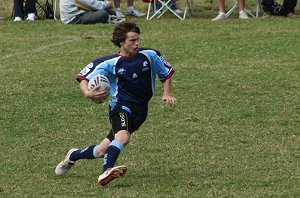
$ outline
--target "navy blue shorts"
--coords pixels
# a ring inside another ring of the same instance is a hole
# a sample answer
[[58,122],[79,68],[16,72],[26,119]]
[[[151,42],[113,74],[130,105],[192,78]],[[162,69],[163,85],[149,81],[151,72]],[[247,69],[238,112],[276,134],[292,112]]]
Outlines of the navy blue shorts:
[[146,105],[142,105],[130,103],[122,103],[118,102],[117,105],[113,106],[109,106],[109,114],[110,122],[112,126],[112,128],[110,132],[107,136],[107,137],[110,141],[114,140],[114,134],[121,130],[126,130],[131,134],[137,130],[139,129],[139,128],[147,118],[148,110],[148,106]]

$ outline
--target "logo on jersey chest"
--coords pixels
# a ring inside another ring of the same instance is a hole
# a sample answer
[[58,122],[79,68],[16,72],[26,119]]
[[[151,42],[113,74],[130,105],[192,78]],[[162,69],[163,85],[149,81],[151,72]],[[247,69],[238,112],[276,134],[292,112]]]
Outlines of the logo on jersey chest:
[[148,64],[149,65],[147,61],[144,61],[143,64],[142,71],[146,71],[149,70]]
[[138,75],[135,73],[133,73],[132,77],[133,79],[138,78]]
[[150,70],[149,63],[147,61],[143,61],[143,62],[136,63],[136,65],[129,64],[121,67],[117,69],[117,75],[122,76],[126,76],[132,78],[130,79],[135,79],[139,78],[142,73],[140,71],[144,72]]
[[126,70],[124,68],[120,68],[117,72],[118,75],[123,75]]

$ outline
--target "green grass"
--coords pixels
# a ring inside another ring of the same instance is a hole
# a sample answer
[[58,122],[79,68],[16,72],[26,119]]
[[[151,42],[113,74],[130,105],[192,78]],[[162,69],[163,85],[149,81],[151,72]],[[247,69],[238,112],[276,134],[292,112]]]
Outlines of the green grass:
[[96,183],[101,170],[101,160],[79,161],[69,173],[61,178],[54,175],[54,168],[70,148],[75,147],[83,148],[88,145],[99,143],[109,130],[107,115],[107,105],[97,105],[84,98],[75,79],[78,72],[94,58],[110,54],[118,51],[109,40],[114,26],[105,24],[91,25],[64,25],[56,21],[37,21],[33,23],[13,23],[10,19],[0,20],[0,66],[2,81],[0,88],[0,142],[1,146],[0,185],[0,197],[162,197],[298,197],[300,193],[299,147],[300,143],[300,57],[300,21],[279,17],[268,20],[253,20],[241,21],[235,19],[214,23],[209,19],[196,18],[180,21],[170,16],[151,22],[132,18],[142,29],[141,40],[143,46],[159,49],[175,69],[173,94],[178,98],[178,105],[170,107],[166,106],[161,102],[161,90],[159,81],[156,93],[150,103],[149,118],[134,136],[120,157],[117,164],[128,164],[128,172],[124,178],[114,181],[108,186],[103,188]]

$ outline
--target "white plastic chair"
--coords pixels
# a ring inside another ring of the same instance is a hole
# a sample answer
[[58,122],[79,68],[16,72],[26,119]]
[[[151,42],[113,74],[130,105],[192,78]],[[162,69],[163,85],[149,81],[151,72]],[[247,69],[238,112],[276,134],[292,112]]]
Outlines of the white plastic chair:
[[[261,0],[256,0],[256,9],[254,12],[249,6],[245,5],[245,7],[244,11],[254,18],[257,17],[259,17],[261,15],[262,9]],[[226,13],[226,17],[230,16],[237,8],[238,10],[238,2],[237,0],[233,0],[234,4],[234,6]]]
[[[178,14],[171,9],[171,1],[173,0],[168,0],[165,2],[161,0],[147,0],[149,1],[144,0],[144,2],[148,2],[149,4],[146,19],[149,20],[153,19],[154,18],[158,19],[159,18],[168,11],[169,11],[175,15],[175,16],[181,20],[185,20],[185,19],[187,15],[187,11],[189,10],[191,15],[193,14],[193,0],[185,0],[185,7],[183,11],[183,14]],[[160,2],[162,6],[158,9],[156,7],[156,3]]]
[[53,7],[54,15],[54,19],[57,20],[59,20],[56,18],[57,12],[56,14],[57,10],[57,2],[59,5],[59,0],[54,0],[54,9]]

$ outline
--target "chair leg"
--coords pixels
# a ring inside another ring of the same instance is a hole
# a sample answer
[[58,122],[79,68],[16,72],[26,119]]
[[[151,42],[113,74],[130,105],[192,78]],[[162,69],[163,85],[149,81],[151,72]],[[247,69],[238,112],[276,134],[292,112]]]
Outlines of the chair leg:
[[[178,18],[182,20],[185,20],[187,13],[188,9],[191,13],[191,16],[193,13],[192,0],[186,0],[185,7],[183,13],[184,14],[177,14],[174,10],[173,11],[169,5],[170,4],[172,0],[168,0],[165,2],[160,0],[154,1],[156,0],[150,0],[147,13],[146,19],[149,20],[150,20],[156,17],[157,19],[161,17],[164,13],[168,11],[175,15]],[[155,1],[161,3],[162,7],[158,9],[156,9]],[[151,16],[150,14],[151,10],[153,12]],[[152,4],[154,5],[151,5]]]
[[46,10],[45,6],[41,5],[38,0],[36,0],[36,4],[37,10],[36,8],[37,13],[36,14],[39,20],[40,19],[44,19],[45,17]]
[[226,14],[226,18],[232,14],[238,7],[238,5],[236,4],[227,12],[226,12],[225,16]]
[[[54,12],[54,19],[57,20],[58,20],[56,17],[57,12],[56,14],[57,10],[57,0],[54,0],[54,4],[53,3],[54,6],[54,10],[53,8]],[[53,0],[52,0],[52,4],[53,2]]]
[[[148,10],[149,16],[147,20],[150,20],[154,18],[155,17],[160,18],[160,16],[164,14],[167,10],[165,9],[164,11],[163,8],[167,5],[165,5],[166,3],[161,1],[161,0],[156,1],[152,0],[151,0],[149,4]],[[155,2],[160,2],[162,6],[161,8],[157,9],[156,10],[156,6]],[[150,13],[152,9],[153,13],[151,17],[150,18]],[[151,3],[151,2],[153,2],[153,9]]]
[[194,10],[193,0],[186,0],[186,9],[187,7],[189,11],[191,16],[193,16]]
[[256,0],[256,17],[260,17],[262,13],[262,3],[261,5],[262,1],[260,0]]

